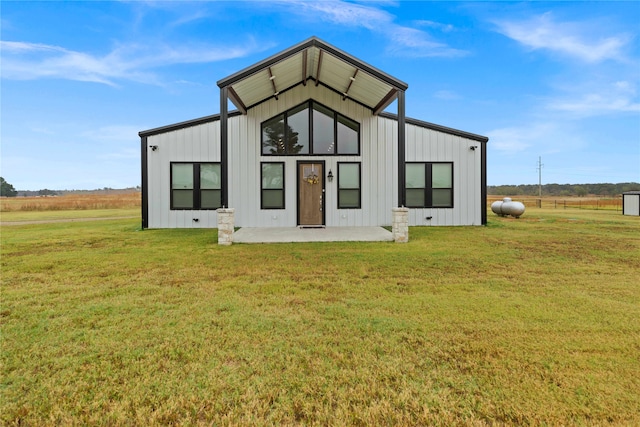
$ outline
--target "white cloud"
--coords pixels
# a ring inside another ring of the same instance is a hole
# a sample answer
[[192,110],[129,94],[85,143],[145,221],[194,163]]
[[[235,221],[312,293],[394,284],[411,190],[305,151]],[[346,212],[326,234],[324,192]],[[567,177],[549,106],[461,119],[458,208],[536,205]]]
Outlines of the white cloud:
[[485,133],[490,139],[489,149],[497,151],[504,155],[511,156],[519,155],[523,153],[531,152],[534,148],[537,154],[566,152],[583,148],[584,142],[582,138],[571,129],[571,125],[550,120],[548,121],[533,122],[522,126],[515,126],[495,129]]
[[450,32],[454,30],[455,28],[453,25],[449,24],[445,24],[433,21],[427,20],[417,20],[419,21],[415,21],[416,25],[424,27],[434,28],[443,32]]
[[546,49],[591,63],[601,62],[609,59],[622,60],[623,56],[622,50],[629,40],[629,36],[623,34],[604,36],[598,35],[604,30],[598,27],[597,23],[586,23],[556,22],[550,12],[526,21],[495,21],[499,32],[532,49]]
[[84,132],[80,135],[83,139],[87,139],[95,141],[106,142],[122,142],[139,141],[138,132],[143,128],[139,126],[121,125],[112,125],[110,126],[104,126],[97,129]]
[[145,46],[134,44],[121,44],[105,55],[100,55],[66,49],[62,47],[42,44],[11,41],[0,41],[0,48],[2,52],[2,77],[7,79],[26,80],[45,78],[55,78],[100,83],[115,86],[122,80],[127,80],[160,85],[160,78],[149,69],[175,64],[190,63],[207,63],[242,57],[265,48],[251,39],[241,45],[220,47],[203,44],[175,46],[167,45]]
[[454,100],[461,99],[461,96],[457,93],[452,91],[446,90],[440,90],[436,92],[435,91],[434,97],[438,99],[445,100]]
[[529,136],[525,133],[523,129],[516,127],[508,127],[493,130],[486,133],[491,142],[491,148],[504,153],[513,154],[524,151],[529,148],[532,144]]
[[578,93],[574,90],[568,94],[551,101],[546,107],[552,110],[567,112],[580,117],[585,117],[617,113],[640,112],[640,104],[637,100],[635,86],[631,83],[627,81],[618,81],[608,84]]
[[391,27],[385,31],[386,35],[391,38],[391,43],[387,50],[391,52],[401,53],[405,56],[416,57],[458,57],[468,55],[467,51],[452,48],[445,44],[437,42],[431,40],[427,34],[420,30],[396,25]]
[[444,43],[433,40],[426,32],[415,28],[401,25],[395,23],[396,16],[378,8],[372,7],[370,2],[364,5],[340,1],[314,1],[293,0],[277,2],[277,4],[287,7],[289,11],[306,17],[313,16],[333,24],[351,27],[360,27],[382,35],[390,40],[386,50],[393,54],[412,57],[458,57],[468,55],[467,51],[453,48]]
[[593,94],[585,94],[582,98],[575,100],[556,101],[550,104],[549,108],[556,110],[571,112],[583,116],[588,116],[622,112],[640,112],[640,103],[633,103],[630,99],[612,96],[608,94],[601,94],[595,93]]
[[363,27],[372,30],[376,30],[385,25],[391,25],[393,21],[394,16],[384,11],[373,7],[339,1],[315,1],[293,0],[291,1],[284,1],[279,3],[291,8],[295,12],[302,15],[319,17],[323,20],[334,24],[357,27]]

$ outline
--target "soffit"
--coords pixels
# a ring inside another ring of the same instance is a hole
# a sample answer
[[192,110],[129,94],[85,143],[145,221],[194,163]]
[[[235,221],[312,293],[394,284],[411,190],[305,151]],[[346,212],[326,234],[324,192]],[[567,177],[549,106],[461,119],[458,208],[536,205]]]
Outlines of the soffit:
[[342,95],[344,100],[348,98],[368,107],[377,113],[392,102],[399,90],[406,90],[407,84],[359,60],[344,52],[314,37],[308,40],[279,53],[218,82],[220,88],[229,87],[230,98],[239,110],[243,111],[274,97],[276,98],[283,92],[299,84],[321,84]]

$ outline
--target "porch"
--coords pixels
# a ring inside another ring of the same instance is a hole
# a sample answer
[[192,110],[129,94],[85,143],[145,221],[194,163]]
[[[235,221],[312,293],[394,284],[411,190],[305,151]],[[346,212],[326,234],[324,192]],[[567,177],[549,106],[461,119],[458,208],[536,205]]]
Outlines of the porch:
[[314,228],[286,227],[256,228],[249,227],[240,229],[233,234],[233,243],[278,243],[301,242],[324,242],[347,241],[394,241],[393,236],[391,232],[381,227],[336,227]]

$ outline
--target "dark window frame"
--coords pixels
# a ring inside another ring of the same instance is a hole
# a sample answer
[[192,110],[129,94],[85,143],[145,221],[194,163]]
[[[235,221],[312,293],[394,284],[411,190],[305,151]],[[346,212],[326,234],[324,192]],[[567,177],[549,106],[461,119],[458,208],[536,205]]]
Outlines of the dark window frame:
[[[285,162],[260,162],[260,210],[279,210],[286,209],[286,187],[285,183],[286,177],[286,173]],[[267,189],[263,188],[263,164],[276,165],[281,165],[282,169],[282,189]],[[282,191],[282,207],[264,207],[264,192],[266,191],[273,192],[278,191]]]
[[[338,177],[337,175],[338,182],[337,189],[338,189],[337,200],[337,209],[362,209],[362,169],[361,162],[337,162]],[[345,188],[340,187],[340,172],[341,165],[358,165],[358,187],[356,188],[349,187]],[[341,190],[351,190],[349,191],[358,190],[358,206],[341,206]]]
[[[355,120],[340,113],[314,100],[310,99],[270,118],[260,123],[260,148],[261,156],[296,156],[300,157],[327,156],[361,156],[361,124]],[[264,153],[263,142],[265,124],[274,120],[282,116],[284,126],[283,133],[284,141],[287,141],[289,137],[288,120],[290,113],[297,114],[304,105],[308,112],[308,153],[288,153],[288,146],[285,142],[284,149],[285,151],[281,153]],[[314,105],[317,105],[332,112],[334,145],[332,153],[318,153],[314,152],[314,118],[313,120]],[[357,130],[343,123],[345,126],[349,127],[357,133],[357,153],[348,153],[340,151],[340,144],[338,140],[338,124],[340,119],[349,122],[357,127]]]
[[[179,161],[177,162],[170,162],[170,181],[169,185],[170,189],[170,210],[216,210],[222,207],[222,203],[217,207],[201,207],[202,203],[202,197],[201,195],[202,191],[220,191],[220,201],[222,196],[222,182],[220,185],[220,189],[201,189],[200,165],[219,165],[221,169],[221,162],[195,162]],[[177,190],[173,188],[173,164],[182,164],[193,165],[193,178],[192,176],[193,184],[193,188],[189,189],[192,193],[193,199],[193,207],[174,207],[174,191]]]
[[[407,203],[406,207],[411,208],[437,208],[450,209],[454,208],[454,190],[455,186],[454,179],[454,162],[410,162],[406,162],[405,167],[405,182],[404,184],[405,200],[407,200],[407,191],[412,189],[407,188],[406,177],[407,177],[406,168],[407,165],[416,164],[421,164],[425,166],[424,200],[425,202],[423,206],[419,206],[411,205]],[[451,187],[441,187],[433,188],[433,179],[432,175],[433,171],[433,165],[437,164],[446,164],[451,165]],[[450,204],[445,206],[433,206],[433,190],[440,190],[442,189],[450,190]],[[422,188],[414,188],[418,190]]]

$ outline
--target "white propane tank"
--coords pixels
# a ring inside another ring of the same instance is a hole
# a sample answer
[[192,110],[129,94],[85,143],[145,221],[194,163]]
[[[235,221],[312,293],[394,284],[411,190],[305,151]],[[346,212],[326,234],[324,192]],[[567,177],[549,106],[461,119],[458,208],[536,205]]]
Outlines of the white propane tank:
[[498,215],[503,216],[502,209],[503,201],[496,201],[491,204],[491,209],[494,213]]
[[494,213],[501,216],[505,216],[510,215],[518,219],[525,211],[525,207],[523,203],[519,202],[514,202],[510,197],[506,197],[501,201],[497,201],[491,204],[491,208]]

